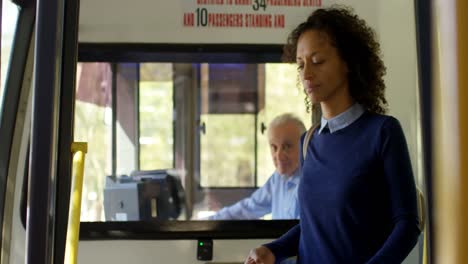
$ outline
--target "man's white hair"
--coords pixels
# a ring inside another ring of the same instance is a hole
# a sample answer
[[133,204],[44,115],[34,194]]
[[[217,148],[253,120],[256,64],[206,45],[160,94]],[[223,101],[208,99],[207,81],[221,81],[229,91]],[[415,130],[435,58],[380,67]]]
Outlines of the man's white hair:
[[283,125],[290,122],[296,125],[299,130],[300,130],[301,134],[305,132],[306,128],[303,122],[295,115],[291,113],[285,113],[275,117],[271,122],[270,122],[268,130],[269,129]]

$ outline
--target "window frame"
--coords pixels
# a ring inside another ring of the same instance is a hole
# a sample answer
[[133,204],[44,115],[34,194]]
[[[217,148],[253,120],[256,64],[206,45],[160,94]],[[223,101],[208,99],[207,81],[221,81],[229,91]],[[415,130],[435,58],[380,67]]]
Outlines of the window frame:
[[[258,63],[281,62],[282,45],[252,45],[234,44],[230,45],[206,44],[202,45],[190,44],[142,44],[78,43],[78,62],[102,62],[117,63],[121,62],[154,63],[160,62],[183,63]],[[132,239],[192,239],[205,237],[227,239],[276,238],[298,223],[298,220],[253,220],[211,221],[189,221],[166,221],[108,222],[81,222],[80,235],[81,240]],[[187,186],[186,195],[191,199],[194,189],[202,186]],[[219,189],[246,189],[254,191],[255,187],[244,188],[230,187],[220,187]],[[212,187],[203,189],[218,189]],[[173,98],[175,99],[175,90]]]
[[[31,56],[30,52],[30,47],[33,43],[32,39],[33,35],[35,19],[35,8],[31,4],[20,2],[12,2],[14,4],[23,6],[18,13],[10,54],[9,63],[5,78],[6,78],[3,92],[2,103],[0,109],[0,146],[3,146],[0,149],[0,223],[3,227],[5,223],[5,207],[8,185],[8,180],[10,163],[12,158],[13,140],[18,113],[21,94],[27,91],[23,91],[23,84],[27,69],[28,56]],[[0,235],[4,236],[3,232],[7,230],[1,229]]]

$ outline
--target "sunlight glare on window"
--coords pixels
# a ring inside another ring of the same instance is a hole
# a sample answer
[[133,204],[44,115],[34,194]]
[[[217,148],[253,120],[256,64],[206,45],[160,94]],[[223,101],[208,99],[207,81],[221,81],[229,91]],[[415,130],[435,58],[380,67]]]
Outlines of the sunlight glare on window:
[[16,23],[18,16],[18,9],[16,5],[11,2],[12,1],[6,0],[8,1],[3,1],[2,5],[1,42],[1,58],[0,89],[0,107],[3,101],[3,93],[6,80],[6,75],[10,58],[10,54],[12,50],[14,33],[16,28]]

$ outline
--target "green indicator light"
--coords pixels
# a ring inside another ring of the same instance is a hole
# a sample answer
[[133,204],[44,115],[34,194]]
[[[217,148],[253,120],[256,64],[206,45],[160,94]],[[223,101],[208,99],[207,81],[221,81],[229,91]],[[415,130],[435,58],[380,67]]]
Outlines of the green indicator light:
[[205,244],[202,242],[200,242],[199,245],[202,246]]

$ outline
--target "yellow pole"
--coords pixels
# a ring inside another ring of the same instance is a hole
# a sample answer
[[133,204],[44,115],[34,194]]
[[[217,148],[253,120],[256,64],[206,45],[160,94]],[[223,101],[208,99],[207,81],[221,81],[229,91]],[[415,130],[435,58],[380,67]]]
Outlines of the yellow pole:
[[420,228],[423,232],[423,247],[422,260],[422,264],[427,264],[427,252],[428,254],[427,247],[427,238],[426,209],[426,202],[423,194],[421,190],[417,189],[418,197],[419,217],[420,222],[419,224]]
[[74,170],[72,180],[72,186],[71,190],[69,216],[66,242],[65,261],[66,264],[77,264],[77,258],[79,237],[80,221],[81,205],[82,189],[84,173],[85,154],[87,153],[87,142],[73,142],[71,148],[73,155],[73,166]]
[[422,262],[423,264],[427,264],[428,262],[428,252],[427,247],[428,249],[427,240],[427,229],[426,225],[424,225],[423,232],[423,253]]
[[434,263],[453,264],[468,263],[468,251],[466,247],[468,243],[468,213],[466,201],[468,201],[468,122],[467,116],[468,110],[468,30],[468,0],[435,0],[434,5],[434,45],[433,56],[435,60],[434,65],[434,88],[433,92],[434,104],[434,142],[434,212],[435,242]]
[[458,210],[459,214],[460,233],[461,239],[458,249],[460,252],[460,258],[459,263],[468,263],[468,252],[467,248],[468,242],[468,208],[467,204],[468,198],[468,115],[468,44],[468,4],[467,0],[458,0],[456,8],[458,45],[457,47],[458,53],[458,71],[459,75],[458,82],[458,113],[460,144],[460,172],[459,176],[460,184],[460,202]]

